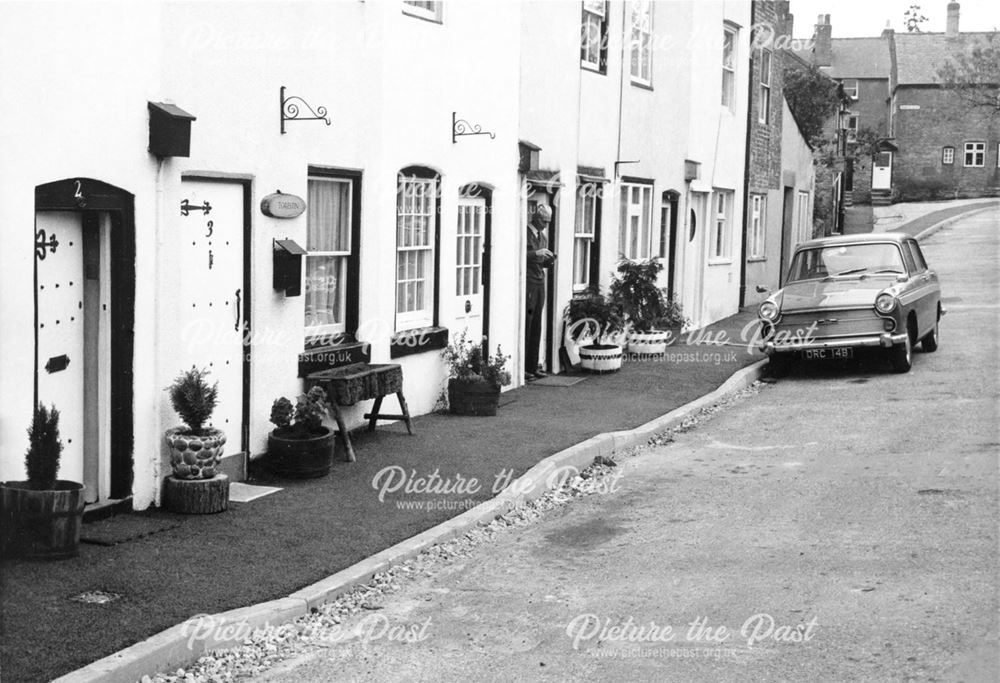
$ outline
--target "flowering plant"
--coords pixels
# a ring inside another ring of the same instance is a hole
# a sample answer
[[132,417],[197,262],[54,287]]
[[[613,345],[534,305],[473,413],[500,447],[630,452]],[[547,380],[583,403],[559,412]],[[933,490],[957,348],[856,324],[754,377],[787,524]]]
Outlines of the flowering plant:
[[329,416],[326,393],[322,387],[314,386],[305,394],[299,396],[294,408],[288,398],[282,397],[275,400],[272,406],[270,421],[280,430],[298,438],[307,438],[322,433],[322,421],[323,417]]
[[482,380],[497,387],[507,386],[511,381],[511,374],[505,368],[509,355],[503,355],[499,344],[495,355],[489,354],[485,336],[480,344],[469,340],[464,330],[460,335],[451,342],[443,352],[443,356],[448,368],[450,379],[466,382]]

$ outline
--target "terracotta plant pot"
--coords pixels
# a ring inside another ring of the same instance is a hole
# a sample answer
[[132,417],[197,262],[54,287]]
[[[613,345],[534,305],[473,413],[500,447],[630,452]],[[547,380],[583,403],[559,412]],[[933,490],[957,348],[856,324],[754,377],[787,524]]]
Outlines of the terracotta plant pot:
[[591,344],[580,348],[579,353],[583,369],[593,373],[609,373],[618,371],[622,364],[622,347],[618,345],[606,344]]
[[481,380],[465,381],[454,379],[449,379],[448,388],[449,409],[452,414],[470,416],[493,416],[497,414],[500,391],[500,386]]
[[201,435],[191,435],[185,427],[176,427],[166,430],[165,437],[171,452],[170,456],[173,476],[179,479],[211,479],[218,473],[217,469],[226,443],[226,436],[220,429],[206,428]]
[[323,426],[322,433],[303,438],[291,431],[273,430],[268,437],[268,450],[263,463],[272,473],[280,477],[299,479],[316,478],[327,475],[331,468],[335,448],[336,432]]
[[80,531],[85,503],[83,484],[71,481],[57,480],[50,489],[40,489],[25,481],[3,482],[0,487],[0,551],[4,556],[34,559],[62,559],[78,556]]

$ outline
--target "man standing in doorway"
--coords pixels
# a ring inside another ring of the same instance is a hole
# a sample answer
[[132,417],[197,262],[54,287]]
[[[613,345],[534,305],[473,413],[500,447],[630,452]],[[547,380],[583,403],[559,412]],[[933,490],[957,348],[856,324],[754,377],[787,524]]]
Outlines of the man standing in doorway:
[[554,215],[549,205],[539,204],[529,220],[527,239],[527,268],[525,348],[525,381],[531,381],[547,375],[540,367],[538,362],[542,325],[542,314],[545,296],[545,272],[555,259],[555,255],[548,247],[548,239],[545,232]]

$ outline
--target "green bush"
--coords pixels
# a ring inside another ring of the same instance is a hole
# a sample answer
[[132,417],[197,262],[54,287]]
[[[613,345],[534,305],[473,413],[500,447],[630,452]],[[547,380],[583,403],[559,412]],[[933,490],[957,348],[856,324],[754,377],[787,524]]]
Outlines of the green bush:
[[54,405],[49,410],[39,402],[35,409],[31,426],[28,430],[29,446],[25,459],[28,481],[42,488],[49,488],[56,479],[63,446],[59,434],[59,414]]
[[282,397],[275,400],[272,406],[270,421],[281,431],[296,438],[307,438],[321,434],[323,429],[322,420],[330,414],[327,404],[327,396],[325,390],[319,386],[314,386],[305,394],[299,396],[294,408],[288,398]]
[[218,382],[209,385],[205,378],[211,372],[207,369],[200,370],[193,366],[190,370],[181,373],[167,389],[169,393],[172,406],[193,435],[202,435],[204,425],[210,418],[217,404],[218,396]]

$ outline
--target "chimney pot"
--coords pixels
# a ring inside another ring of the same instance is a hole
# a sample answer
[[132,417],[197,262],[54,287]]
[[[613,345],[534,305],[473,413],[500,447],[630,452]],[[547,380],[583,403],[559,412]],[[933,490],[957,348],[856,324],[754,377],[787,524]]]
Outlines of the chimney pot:
[[953,39],[959,35],[959,27],[960,5],[958,2],[950,2],[947,6],[947,13],[946,36]]

